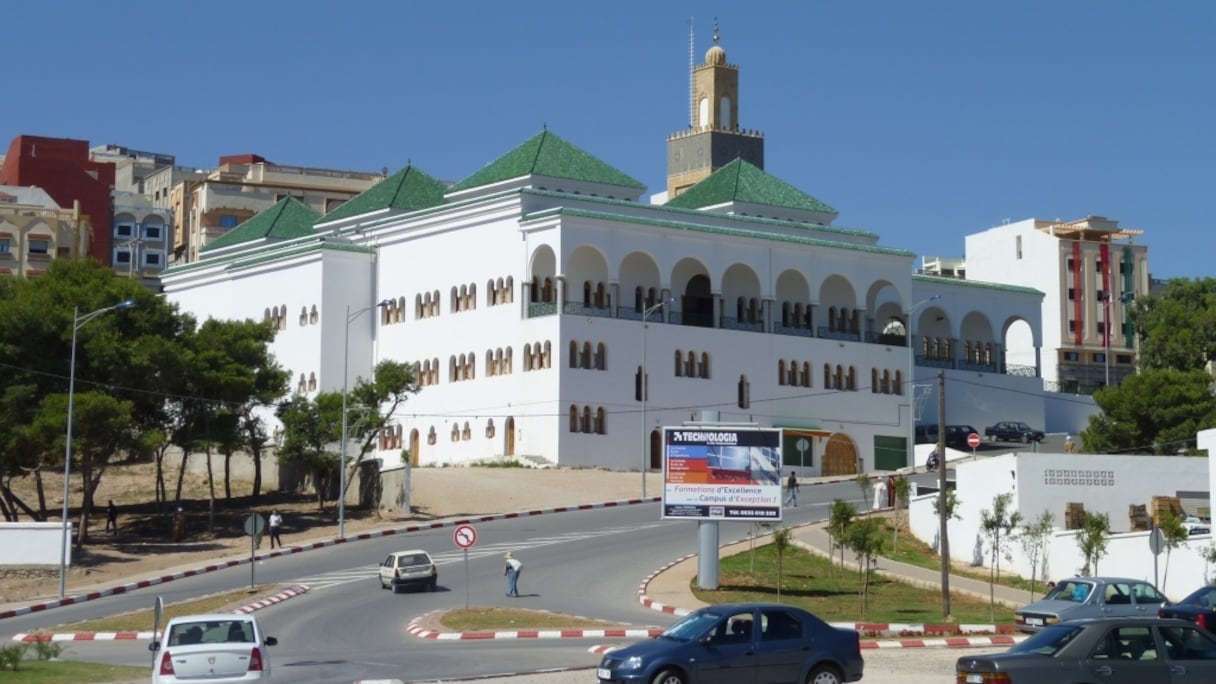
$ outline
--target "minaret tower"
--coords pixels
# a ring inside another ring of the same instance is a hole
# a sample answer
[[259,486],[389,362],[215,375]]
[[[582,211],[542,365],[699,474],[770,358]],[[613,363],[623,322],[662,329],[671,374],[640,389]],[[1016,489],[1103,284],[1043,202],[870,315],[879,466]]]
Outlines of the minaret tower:
[[669,200],[728,163],[740,158],[763,169],[763,136],[761,132],[739,128],[738,120],[739,100],[739,67],[727,63],[725,50],[721,47],[718,26],[715,18],[713,44],[706,53],[704,63],[693,67],[690,111],[693,118],[687,130],[670,135],[667,142],[668,156],[667,195]]

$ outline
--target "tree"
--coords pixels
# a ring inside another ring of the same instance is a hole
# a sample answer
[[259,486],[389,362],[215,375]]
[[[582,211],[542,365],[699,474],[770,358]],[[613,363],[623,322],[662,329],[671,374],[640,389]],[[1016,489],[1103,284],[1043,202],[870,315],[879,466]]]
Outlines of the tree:
[[[371,381],[359,378],[348,396],[348,406],[358,406],[363,410],[360,419],[351,424],[348,417],[348,438],[359,443],[358,451],[349,468],[349,476],[375,448],[379,435],[392,421],[394,415],[410,396],[418,393],[419,389],[411,364],[385,360],[375,366]],[[347,489],[352,484],[353,478],[348,476],[346,480]],[[343,491],[338,495],[344,497],[347,492]]]
[[318,509],[324,507],[325,494],[333,477],[337,473],[339,455],[336,450],[341,434],[342,396],[340,392],[320,392],[312,399],[299,394],[280,404],[277,413],[284,429],[283,443],[278,452],[281,462],[297,464],[311,473],[317,496]]
[[828,525],[829,535],[832,541],[832,546],[840,550],[840,559],[841,575],[843,578],[844,560],[844,552],[845,548],[844,541],[847,529],[857,515],[857,509],[852,503],[839,499],[834,499],[829,514],[829,521]]
[[777,602],[781,603],[781,592],[783,581],[783,562],[784,556],[792,545],[792,531],[787,527],[782,527],[775,530],[772,536],[773,544],[778,556]]
[[852,522],[846,530],[843,544],[855,553],[862,577],[859,593],[860,615],[864,620],[868,599],[868,592],[875,561],[881,554],[885,544],[885,533],[881,518],[873,517],[866,517]]
[[999,562],[1001,556],[1010,557],[1009,547],[1017,527],[1021,522],[1021,513],[1011,509],[1013,495],[1009,492],[1004,492],[994,497],[992,510],[981,509],[981,531],[990,543],[990,611],[993,621],[995,621],[995,581],[1000,577]]
[[[1030,602],[1035,600],[1035,584],[1040,563],[1040,559],[1045,559],[1048,539],[1054,529],[1054,515],[1048,510],[1044,510],[1041,514],[1022,527],[1020,538],[1022,548],[1031,566]],[[1044,566],[1044,577],[1047,569]]]
[[1212,376],[1202,370],[1180,370],[1168,368],[1145,370],[1124,380],[1120,385],[1099,389],[1093,396],[1102,413],[1089,417],[1089,425],[1081,434],[1084,451],[1091,453],[1140,453],[1173,455],[1185,450],[1195,450],[1197,432],[1216,426],[1216,395],[1212,391]]
[[869,506],[871,487],[871,479],[864,473],[859,473],[854,479],[855,484],[859,487],[861,494],[861,509],[865,511]]
[[1163,293],[1137,299],[1131,316],[1140,342],[1137,356],[1142,369],[1173,369],[1183,371],[1201,369],[1209,362],[1216,361],[1216,278],[1197,279],[1177,278],[1169,280]]
[[1208,583],[1216,583],[1216,579],[1208,574],[1208,569],[1211,565],[1216,564],[1216,543],[1210,543],[1209,545],[1201,549],[1200,552],[1201,557],[1205,560],[1205,575],[1207,578]]
[[1076,535],[1076,541],[1085,561],[1085,565],[1082,571],[1084,575],[1098,575],[1098,561],[1106,555],[1110,532],[1109,516],[1104,513],[1091,513],[1087,511],[1082,511],[1082,524]]
[[911,482],[905,475],[898,475],[893,480],[893,486],[895,490],[895,500],[893,542],[892,549],[897,551],[899,532],[906,519],[909,506],[911,491]]
[[1177,549],[1185,543],[1188,537],[1188,529],[1183,525],[1181,516],[1175,514],[1171,511],[1166,510],[1161,512],[1158,528],[1162,533],[1163,546],[1166,552],[1166,561],[1161,583],[1165,585],[1168,574],[1172,550]]

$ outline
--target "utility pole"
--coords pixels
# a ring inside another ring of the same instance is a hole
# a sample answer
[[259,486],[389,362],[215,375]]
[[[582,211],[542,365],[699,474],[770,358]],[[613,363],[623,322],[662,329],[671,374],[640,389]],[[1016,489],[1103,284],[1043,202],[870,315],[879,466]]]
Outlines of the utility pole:
[[945,437],[946,433],[945,418],[945,377],[944,370],[938,370],[938,437],[937,448],[939,455],[939,552],[941,564],[942,618],[950,619],[951,612],[950,601],[950,555],[948,535],[948,527],[949,513],[947,505],[947,461],[945,451]]

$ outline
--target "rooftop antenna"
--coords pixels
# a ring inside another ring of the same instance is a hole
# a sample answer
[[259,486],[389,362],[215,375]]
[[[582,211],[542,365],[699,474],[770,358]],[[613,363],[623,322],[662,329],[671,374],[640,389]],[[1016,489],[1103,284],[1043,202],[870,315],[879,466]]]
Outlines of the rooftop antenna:
[[695,42],[694,17],[689,17],[689,51],[688,55],[689,63],[689,124],[690,128],[695,125],[695,78],[694,74],[695,64]]

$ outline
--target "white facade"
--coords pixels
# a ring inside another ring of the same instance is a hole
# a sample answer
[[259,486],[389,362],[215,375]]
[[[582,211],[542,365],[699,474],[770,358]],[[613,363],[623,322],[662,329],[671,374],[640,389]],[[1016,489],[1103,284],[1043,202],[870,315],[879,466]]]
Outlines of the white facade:
[[966,236],[966,273],[968,278],[1033,287],[1043,292],[1041,340],[1033,341],[1018,329],[1006,340],[1009,364],[1032,365],[1038,353],[1043,378],[1051,389],[1067,391],[1118,383],[1122,377],[1135,372],[1134,336],[1128,315],[1135,298],[1149,294],[1148,247],[1133,242],[1142,231],[1118,227],[1118,222],[1092,215],[1080,220],[1066,222],[1029,219],[1008,224]]

